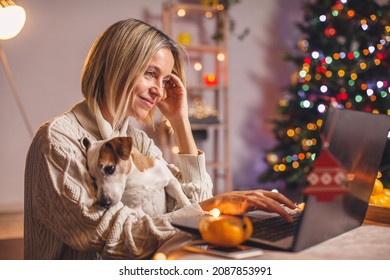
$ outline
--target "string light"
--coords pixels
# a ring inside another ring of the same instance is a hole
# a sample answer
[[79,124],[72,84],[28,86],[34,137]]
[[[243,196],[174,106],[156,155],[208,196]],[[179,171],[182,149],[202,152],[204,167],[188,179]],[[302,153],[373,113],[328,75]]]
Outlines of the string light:
[[186,13],[185,9],[178,9],[177,14],[179,17],[183,17],[187,14]]
[[339,70],[338,72],[338,76],[341,77],[343,77],[345,75],[345,71],[343,70]]
[[372,89],[367,89],[366,92],[367,96],[369,96],[369,97],[373,95],[374,93]]
[[198,71],[202,70],[203,67],[201,63],[197,62],[194,64],[194,68],[197,72]]
[[217,58],[217,60],[221,62],[225,60],[225,54],[223,53],[218,53]]
[[326,85],[322,85],[320,88],[320,90],[322,93],[326,93],[328,91],[328,87]]
[[317,107],[317,109],[319,113],[324,113],[326,110],[326,106],[323,104],[319,104]]
[[363,97],[360,95],[356,95],[355,97],[355,101],[358,103],[362,102],[363,101]]
[[349,10],[347,13],[347,14],[349,18],[353,18],[355,15],[355,11],[353,10]]
[[213,18],[213,13],[209,11],[208,10],[205,14],[205,17],[209,19]]
[[318,59],[319,57],[319,52],[315,51],[313,51],[312,54],[311,54],[314,59]]
[[218,4],[216,7],[216,9],[220,11],[224,10],[224,5],[222,4]]
[[327,18],[326,19],[326,15],[321,15],[319,18],[319,19],[321,22],[325,22]]

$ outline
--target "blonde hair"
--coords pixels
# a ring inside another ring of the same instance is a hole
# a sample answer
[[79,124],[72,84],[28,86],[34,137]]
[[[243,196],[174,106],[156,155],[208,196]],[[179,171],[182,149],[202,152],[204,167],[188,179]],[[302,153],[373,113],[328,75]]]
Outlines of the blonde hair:
[[[113,119],[113,128],[116,129],[122,123],[126,116],[126,111],[129,106],[133,106],[133,91],[135,86],[147,69],[148,65],[153,57],[160,49],[165,48],[171,50],[174,60],[173,73],[177,75],[182,81],[184,85],[186,85],[183,60],[179,46],[168,36],[158,29],[146,23],[136,19],[128,19],[117,22],[112,25],[97,38],[89,52],[83,68],[81,82],[81,90],[89,106],[93,111],[95,101],[99,104],[106,102],[109,112]],[[144,122],[151,123],[153,119],[153,111],[151,111]]]

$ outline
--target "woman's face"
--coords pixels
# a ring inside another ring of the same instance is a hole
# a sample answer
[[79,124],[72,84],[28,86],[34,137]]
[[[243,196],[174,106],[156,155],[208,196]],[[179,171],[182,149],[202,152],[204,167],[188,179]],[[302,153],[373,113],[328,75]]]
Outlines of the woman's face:
[[128,107],[128,114],[138,119],[143,120],[147,117],[150,112],[163,97],[165,84],[170,80],[170,75],[172,72],[174,64],[174,59],[171,51],[166,48],[162,48],[154,55],[149,64],[146,71],[135,87],[133,95],[134,101],[133,106]]

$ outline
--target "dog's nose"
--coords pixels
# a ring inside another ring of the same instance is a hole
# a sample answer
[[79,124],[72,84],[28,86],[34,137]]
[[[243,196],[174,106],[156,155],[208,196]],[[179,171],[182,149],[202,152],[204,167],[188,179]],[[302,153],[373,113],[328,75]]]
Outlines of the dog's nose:
[[112,203],[110,199],[108,198],[101,198],[99,201],[99,205],[103,207],[108,208],[110,207]]

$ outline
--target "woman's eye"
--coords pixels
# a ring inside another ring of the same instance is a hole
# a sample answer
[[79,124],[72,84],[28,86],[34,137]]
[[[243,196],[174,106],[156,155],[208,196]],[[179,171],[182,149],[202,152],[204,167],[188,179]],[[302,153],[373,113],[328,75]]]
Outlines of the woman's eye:
[[115,166],[113,165],[111,166],[107,166],[103,167],[103,170],[106,175],[112,175],[115,171]]
[[154,78],[155,76],[155,72],[151,71],[148,71],[144,74],[147,76],[151,78]]

